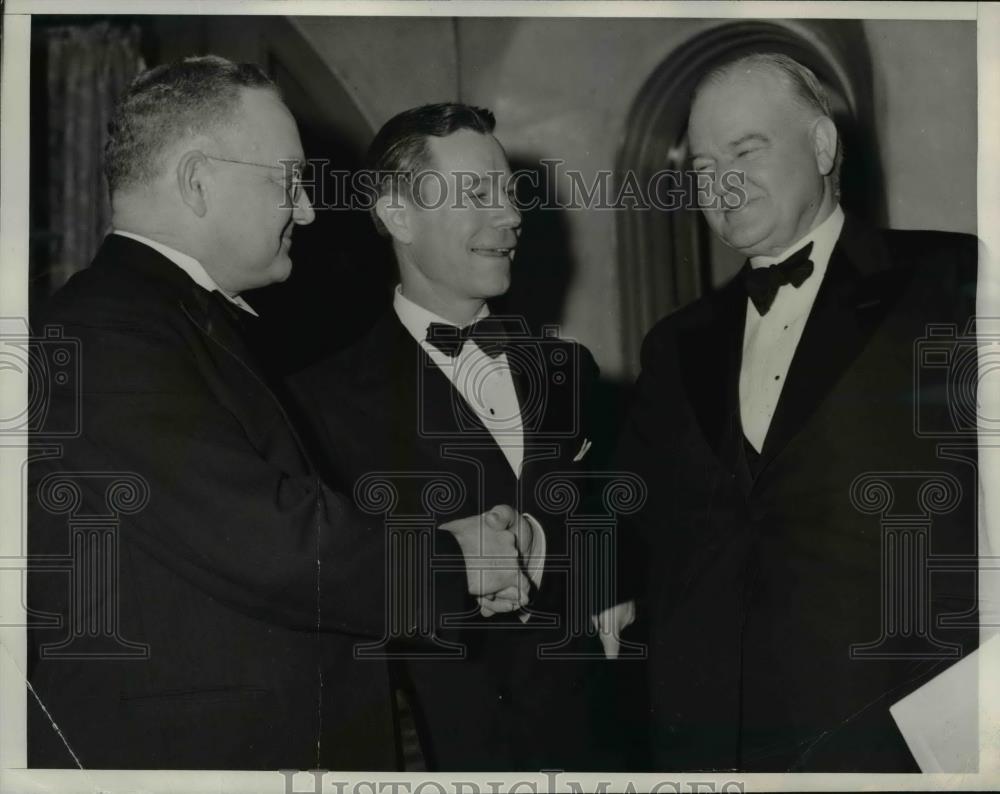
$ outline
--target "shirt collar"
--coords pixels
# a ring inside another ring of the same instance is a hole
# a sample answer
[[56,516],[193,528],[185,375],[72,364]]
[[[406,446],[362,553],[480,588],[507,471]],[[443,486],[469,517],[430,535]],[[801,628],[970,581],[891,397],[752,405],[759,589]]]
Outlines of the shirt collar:
[[139,242],[153,249],[172,262],[185,272],[197,285],[210,292],[217,291],[230,302],[254,316],[259,316],[255,310],[237,294],[232,296],[221,290],[199,261],[190,256],[158,242],[134,233],[115,229],[113,233]]
[[[397,285],[394,292],[393,308],[402,324],[418,343],[426,342],[427,330],[431,323],[439,323],[455,327],[455,324],[418,305],[403,295],[401,285]],[[489,315],[489,307],[485,303],[472,322],[475,322]]]
[[813,249],[809,257],[817,271],[824,272],[837,240],[840,235],[844,221],[844,212],[838,204],[828,218],[803,237],[774,257],[756,256],[750,258],[751,266],[755,268],[763,267],[778,263],[809,243],[813,242]]

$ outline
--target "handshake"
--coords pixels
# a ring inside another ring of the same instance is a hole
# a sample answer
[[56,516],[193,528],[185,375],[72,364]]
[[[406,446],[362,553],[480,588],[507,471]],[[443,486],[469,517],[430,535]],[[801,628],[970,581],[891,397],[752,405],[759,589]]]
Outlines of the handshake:
[[[536,537],[533,520],[505,505],[499,505],[484,513],[443,524],[440,528],[453,534],[462,550],[465,562],[469,591],[476,599],[484,616],[489,617],[497,613],[517,611],[528,605],[531,586],[527,571],[534,571],[541,560],[534,559]],[[591,618],[607,658],[618,658],[622,632],[636,620],[635,602],[629,600],[610,606]],[[544,556],[544,544],[540,543],[542,550],[538,556]]]
[[456,539],[464,556],[469,592],[476,598],[482,614],[488,617],[500,612],[513,612],[528,605],[531,586],[526,570],[531,559],[535,538],[533,523],[507,505],[499,505],[482,514],[460,519],[441,525],[440,529],[450,532]]

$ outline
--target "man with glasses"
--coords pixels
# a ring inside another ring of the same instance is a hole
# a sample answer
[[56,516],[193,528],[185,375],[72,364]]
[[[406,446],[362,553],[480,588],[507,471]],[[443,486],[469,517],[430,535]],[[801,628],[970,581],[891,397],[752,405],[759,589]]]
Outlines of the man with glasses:
[[[28,765],[110,768],[394,769],[397,763],[385,663],[353,661],[355,645],[385,634],[385,538],[382,528],[355,512],[347,498],[318,480],[284,411],[243,337],[256,314],[239,294],[289,277],[292,232],[315,216],[296,174],[304,155],[295,122],[273,85],[257,67],[208,56],[157,67],[136,78],[109,124],[106,163],[115,226],[90,267],[70,280],[35,322],[79,342],[81,380],[33,396],[46,401],[51,416],[66,418],[79,409],[81,432],[30,468],[29,552],[35,565],[29,576],[29,610],[51,620],[29,633]],[[438,607],[454,612],[464,601],[466,587],[498,612],[521,607],[528,582],[518,567],[516,530],[530,536],[531,528],[507,507],[450,523],[444,534],[468,568],[451,606],[442,592]],[[68,572],[41,563],[72,556]]]

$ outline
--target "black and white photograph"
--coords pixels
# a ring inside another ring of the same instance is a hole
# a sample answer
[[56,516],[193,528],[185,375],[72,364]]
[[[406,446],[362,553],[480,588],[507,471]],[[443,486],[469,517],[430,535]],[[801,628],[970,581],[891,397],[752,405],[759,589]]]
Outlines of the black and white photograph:
[[0,18],[0,792],[418,792],[994,790],[1000,785],[1000,269],[1000,7],[988,3],[330,2],[85,2],[8,0]]

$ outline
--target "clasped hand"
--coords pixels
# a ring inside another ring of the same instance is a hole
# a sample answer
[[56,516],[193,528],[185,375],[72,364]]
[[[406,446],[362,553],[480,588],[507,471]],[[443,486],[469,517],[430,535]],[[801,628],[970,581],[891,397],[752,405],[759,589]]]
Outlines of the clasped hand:
[[498,505],[485,513],[449,522],[439,527],[454,534],[465,560],[469,592],[477,599],[482,614],[487,617],[500,612],[511,612],[525,607],[529,601],[530,583],[524,571],[523,561],[530,553],[534,537],[532,525],[528,520],[506,505]]

